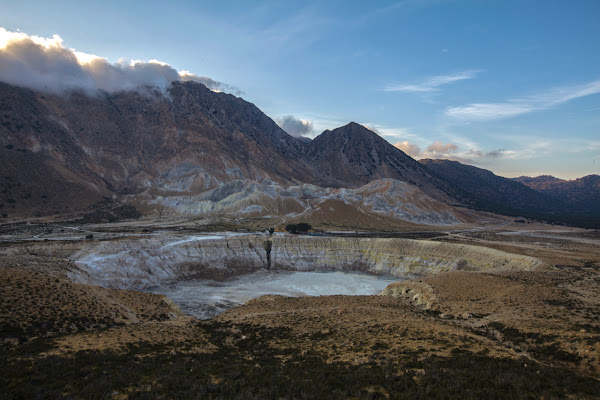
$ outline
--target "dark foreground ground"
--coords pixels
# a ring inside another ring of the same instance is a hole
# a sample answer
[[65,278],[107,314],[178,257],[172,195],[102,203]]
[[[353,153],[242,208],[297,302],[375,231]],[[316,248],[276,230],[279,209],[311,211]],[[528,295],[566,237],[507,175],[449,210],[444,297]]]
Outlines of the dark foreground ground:
[[[77,266],[66,260],[76,247],[74,242],[3,243],[0,253],[0,399],[37,398],[257,398],[497,398],[499,399],[600,398],[600,256],[595,235],[588,232],[475,233],[447,236],[442,239],[487,246],[539,257],[545,264],[534,271],[500,271],[494,273],[455,271],[403,282],[390,287],[386,296],[333,296],[293,298],[266,295],[209,321],[199,321],[184,315],[167,299],[158,295],[75,284],[67,279],[66,272]],[[28,253],[11,251],[17,246],[27,245]]]

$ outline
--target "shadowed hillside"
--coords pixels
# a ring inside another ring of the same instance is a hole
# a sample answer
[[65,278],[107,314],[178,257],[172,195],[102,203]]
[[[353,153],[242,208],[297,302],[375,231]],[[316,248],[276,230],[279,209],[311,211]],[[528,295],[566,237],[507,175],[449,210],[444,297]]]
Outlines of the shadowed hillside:
[[[450,182],[464,191],[464,196],[470,200],[476,208],[501,214],[526,217],[555,223],[592,228],[600,226],[600,201],[598,185],[598,177],[594,175],[568,182],[559,180],[543,178],[532,184],[529,178],[510,179],[498,176],[487,170],[463,164],[457,161],[445,160],[423,159],[419,161],[440,177]],[[525,184],[520,181],[530,182]]]

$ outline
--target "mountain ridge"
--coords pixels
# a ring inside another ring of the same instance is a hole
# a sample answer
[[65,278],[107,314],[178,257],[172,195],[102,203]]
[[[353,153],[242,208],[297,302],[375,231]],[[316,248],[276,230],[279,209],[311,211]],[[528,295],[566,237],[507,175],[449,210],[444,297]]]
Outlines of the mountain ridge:
[[[427,159],[419,160],[438,175],[464,190],[465,196],[469,198],[476,209],[484,210],[506,215],[518,216],[557,223],[575,225],[585,227],[595,228],[600,226],[600,176],[592,175],[572,181],[565,181],[552,177],[545,176],[540,179],[530,178],[524,179],[506,178],[496,175],[490,171],[451,160]],[[545,184],[551,182],[549,190],[543,190],[534,184],[541,181]],[[573,188],[573,184],[579,186],[579,193]],[[586,197],[582,197],[581,193],[585,193]],[[521,180],[528,182],[523,184]]]
[[539,192],[549,196],[559,201],[570,204],[573,208],[581,212],[586,211],[590,214],[600,216],[600,175],[593,174],[570,180],[565,180],[546,175],[535,177],[521,177],[513,178],[513,180],[521,183]]
[[[197,82],[174,82],[163,92],[151,87],[113,93],[101,92],[94,96],[76,90],[59,96],[0,83],[0,215],[37,217],[132,206],[146,214],[170,214],[195,210],[202,216],[225,212],[232,216],[293,218],[317,214],[330,222],[326,209],[341,217],[365,221],[367,215],[417,222],[460,223],[470,219],[459,210],[450,211],[449,206],[463,206],[510,215],[524,215],[540,218],[568,211],[583,217],[595,211],[596,191],[586,188],[590,179],[580,181],[577,193],[586,195],[584,201],[577,201],[560,180],[561,194],[549,194],[510,179],[498,177],[489,171],[445,160],[415,160],[367,128],[355,122],[322,133],[311,141],[300,140],[288,134],[253,104],[231,94],[216,92]],[[393,188],[399,197],[394,199],[379,189],[370,194],[368,186]],[[415,218],[414,212],[423,212],[428,218]],[[257,188],[273,195],[257,195]],[[137,215],[130,208],[123,215]],[[414,189],[385,180],[405,183]]]
[[[415,185],[421,197],[432,197],[430,209],[437,207],[445,214],[447,206],[436,200],[453,201],[443,190],[447,184],[429,175],[426,169],[374,133],[355,123],[333,130],[351,143],[347,149],[335,138],[327,144],[328,131],[308,143],[289,135],[254,105],[233,95],[213,92],[198,82],[175,82],[164,92],[147,87],[137,90],[91,95],[75,91],[61,96],[37,92],[0,83],[0,173],[13,180],[0,187],[0,205],[12,215],[38,216],[69,213],[77,210],[93,208],[96,203],[111,201],[134,205],[144,213],[163,213],[165,206],[173,212],[181,209],[175,199],[200,202],[203,193],[236,181],[256,182],[267,190],[317,184],[323,188],[357,189],[379,179],[396,179]],[[272,209],[254,201],[250,185],[232,185],[241,192],[230,193],[231,199],[218,198],[218,202],[232,202],[242,207],[236,211]],[[313,212],[301,198],[291,199],[285,195],[272,200],[304,204],[292,206],[291,213]],[[233,216],[237,209],[215,203],[207,209],[228,209]],[[331,157],[330,152],[348,160],[340,170],[335,164],[341,158]],[[369,163],[363,164],[363,150],[369,153]],[[307,195],[291,190],[299,196]],[[394,215],[408,215],[397,211]],[[274,207],[283,211],[287,207]],[[258,217],[263,214],[250,212]]]
[[324,176],[336,177],[332,182],[324,181],[328,184],[359,186],[367,184],[375,179],[391,178],[410,183],[436,198],[445,202],[450,203],[457,200],[451,197],[452,188],[443,181],[436,180],[427,169],[422,167],[419,163],[369,129],[355,122],[351,122],[346,125],[332,130],[325,131],[308,143],[307,159],[312,166]]

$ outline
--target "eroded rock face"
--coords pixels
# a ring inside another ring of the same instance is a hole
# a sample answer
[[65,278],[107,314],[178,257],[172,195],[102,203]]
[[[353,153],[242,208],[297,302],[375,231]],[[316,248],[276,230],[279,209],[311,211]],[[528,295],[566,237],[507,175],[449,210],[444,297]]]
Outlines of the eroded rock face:
[[164,214],[173,215],[207,216],[214,215],[241,215],[245,217],[302,216],[306,218],[317,217],[321,214],[335,216],[340,207],[355,218],[361,215],[371,218],[378,217],[406,221],[417,224],[436,225],[455,225],[469,220],[466,216],[449,206],[427,195],[420,189],[408,183],[393,179],[387,178],[373,181],[356,189],[322,187],[310,184],[284,186],[271,181],[261,183],[250,180],[233,180],[218,187],[199,194],[187,193],[158,197],[152,192],[146,192],[137,196],[138,201],[163,209]]
[[115,288],[145,288],[185,279],[207,279],[220,280],[247,273],[266,267],[266,253],[263,247],[263,238],[255,235],[245,235],[243,236],[216,236],[162,237],[101,242],[81,250],[73,255],[82,270],[69,275],[75,281],[96,284],[101,286]]
[[308,271],[355,271],[408,278],[458,269],[478,270],[507,269],[531,269],[542,263],[537,259],[481,247],[420,240],[396,239],[339,238],[281,235],[274,236],[247,234],[246,235],[196,236],[180,237],[172,236],[108,241],[91,244],[72,255],[81,270],[69,272],[71,280],[82,283],[89,283],[112,288],[145,288],[190,279],[206,279],[221,280],[262,269]]
[[392,238],[375,239],[363,238],[346,238],[295,236],[280,236],[273,239],[272,260],[272,268],[300,270],[347,270],[402,277],[413,277],[457,269],[483,270],[496,269],[527,269],[535,267],[540,261],[530,257],[507,253],[487,248],[430,241]]

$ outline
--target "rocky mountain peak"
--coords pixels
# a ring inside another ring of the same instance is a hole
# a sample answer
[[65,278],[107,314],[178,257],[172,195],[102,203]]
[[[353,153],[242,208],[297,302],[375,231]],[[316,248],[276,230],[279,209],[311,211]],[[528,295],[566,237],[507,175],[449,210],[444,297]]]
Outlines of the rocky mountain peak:
[[321,135],[327,136],[334,135],[338,138],[344,137],[347,138],[353,138],[358,139],[362,137],[369,137],[373,139],[379,138],[379,135],[362,125],[355,122],[350,122],[350,123],[332,130],[328,130],[324,131]]
[[330,131],[325,131],[307,144],[306,159],[314,169],[322,183],[333,186],[359,187],[377,179],[390,178],[406,182],[416,186],[435,198],[445,201],[449,201],[448,193],[451,189],[443,182],[432,176],[426,168],[372,131],[362,125],[353,122]]
[[358,188],[375,180],[389,178],[409,183],[433,198],[455,204],[444,190],[446,183],[432,176],[427,169],[367,128],[354,122],[333,130],[324,132],[312,141],[303,141],[289,135],[253,104],[231,94],[216,92],[197,82],[173,82],[164,92],[150,87],[135,90],[91,95],[84,92],[75,92],[62,95],[43,94],[10,85],[0,84],[0,174],[7,182],[0,182],[0,204],[6,205],[4,213],[12,215],[27,213],[34,216],[75,211],[95,204],[104,198],[126,199],[143,212],[157,212],[156,199],[188,198],[196,202],[203,194],[234,181],[275,184],[285,187],[308,184],[331,188]]

